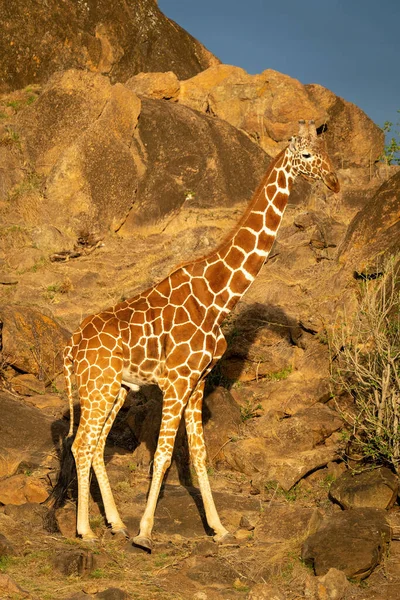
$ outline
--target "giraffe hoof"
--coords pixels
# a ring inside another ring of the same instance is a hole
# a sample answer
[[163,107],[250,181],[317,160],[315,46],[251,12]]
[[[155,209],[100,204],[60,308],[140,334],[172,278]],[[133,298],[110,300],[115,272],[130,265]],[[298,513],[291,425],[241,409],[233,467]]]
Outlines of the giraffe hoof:
[[139,535],[140,536],[135,536],[132,541],[133,545],[141,548],[145,550],[146,552],[151,553],[153,544],[151,539],[146,537],[143,537]]
[[215,535],[213,539],[219,544],[223,545],[228,544],[232,544],[236,543],[236,540],[233,534],[226,532],[225,534],[218,536],[220,535]]

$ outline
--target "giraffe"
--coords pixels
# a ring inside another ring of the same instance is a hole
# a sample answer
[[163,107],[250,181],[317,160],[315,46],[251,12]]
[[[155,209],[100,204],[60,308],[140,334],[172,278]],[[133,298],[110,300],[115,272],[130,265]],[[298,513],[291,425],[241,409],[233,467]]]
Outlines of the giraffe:
[[[214,531],[214,541],[225,543],[231,539],[231,535],[221,522],[214,503],[206,469],[206,453],[202,425],[202,406],[205,378],[226,349],[226,342],[220,327],[222,322],[247,290],[268,257],[282,219],[294,179],[300,175],[312,180],[322,180],[331,191],[339,192],[339,182],[313,122],[300,121],[298,135],[291,138],[289,145],[271,162],[247,209],[233,232],[211,254],[181,266],[160,282],[138,295],[99,313],[87,317],[73,335],[64,352],[64,369],[71,414],[68,438],[76,466],[78,486],[77,534],[88,541],[97,539],[90,527],[88,507],[90,472],[93,467],[100,489],[107,521],[114,533],[121,532],[129,538],[127,530],[118,513],[106,471],[103,456],[106,438],[129,390],[138,391],[142,384],[158,384],[163,394],[162,418],[157,447],[154,457],[152,479],[146,505],[134,543],[151,553],[154,515],[163,477],[170,464],[176,434],[183,414],[187,433],[190,457],[197,475],[208,524]],[[78,429],[73,439],[73,407],[71,377],[74,372],[80,400],[81,414]]]

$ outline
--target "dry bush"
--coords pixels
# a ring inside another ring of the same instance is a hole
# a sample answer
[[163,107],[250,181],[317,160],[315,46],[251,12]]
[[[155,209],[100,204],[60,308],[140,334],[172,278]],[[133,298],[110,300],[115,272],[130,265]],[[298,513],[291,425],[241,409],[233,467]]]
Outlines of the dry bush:
[[367,278],[361,284],[359,306],[353,318],[336,328],[331,338],[332,376],[336,388],[351,395],[355,403],[342,414],[350,430],[349,444],[352,449],[358,451],[365,461],[391,466],[400,474],[400,255],[384,259],[379,278]]

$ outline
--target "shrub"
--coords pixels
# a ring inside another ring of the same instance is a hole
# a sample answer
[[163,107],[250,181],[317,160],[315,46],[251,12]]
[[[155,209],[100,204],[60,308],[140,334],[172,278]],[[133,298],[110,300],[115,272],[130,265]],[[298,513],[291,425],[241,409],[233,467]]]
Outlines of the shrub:
[[384,260],[379,278],[366,278],[361,285],[358,310],[350,321],[335,329],[331,339],[332,375],[335,385],[353,396],[353,406],[341,412],[350,430],[349,441],[350,447],[357,450],[365,461],[391,466],[396,472],[400,474],[400,279],[400,254]]

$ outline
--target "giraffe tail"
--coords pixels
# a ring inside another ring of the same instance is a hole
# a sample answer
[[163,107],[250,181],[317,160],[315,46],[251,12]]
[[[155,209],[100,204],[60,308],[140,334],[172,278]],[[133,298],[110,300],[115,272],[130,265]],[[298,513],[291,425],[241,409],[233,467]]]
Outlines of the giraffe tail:
[[45,525],[48,530],[54,532],[59,530],[57,523],[55,511],[64,505],[70,488],[76,477],[76,470],[74,457],[72,451],[72,446],[74,439],[73,429],[74,427],[74,414],[71,379],[73,370],[73,361],[70,355],[70,347],[67,347],[64,353],[64,372],[69,403],[70,417],[70,425],[68,435],[63,439],[60,454],[60,466],[56,482],[49,497],[44,503],[48,508],[48,513],[45,519]]

